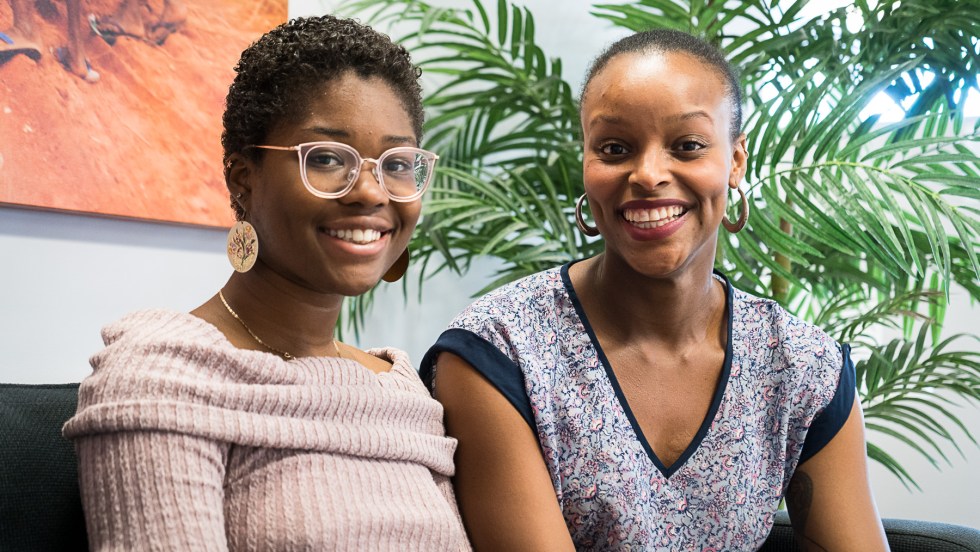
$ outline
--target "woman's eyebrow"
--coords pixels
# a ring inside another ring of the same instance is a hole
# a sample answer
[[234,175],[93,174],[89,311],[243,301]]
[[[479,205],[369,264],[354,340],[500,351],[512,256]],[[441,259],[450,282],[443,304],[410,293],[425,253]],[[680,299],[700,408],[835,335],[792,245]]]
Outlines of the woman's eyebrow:
[[383,137],[382,141],[386,143],[403,144],[407,143],[409,144],[416,144],[416,139],[411,136],[407,136],[390,135]]
[[350,134],[347,130],[325,127],[315,126],[313,127],[308,127],[303,130],[326,137],[335,138],[350,138]]
[[592,118],[589,122],[589,126],[590,128],[600,123],[614,125],[625,123],[625,119],[619,116],[605,115],[600,114]]

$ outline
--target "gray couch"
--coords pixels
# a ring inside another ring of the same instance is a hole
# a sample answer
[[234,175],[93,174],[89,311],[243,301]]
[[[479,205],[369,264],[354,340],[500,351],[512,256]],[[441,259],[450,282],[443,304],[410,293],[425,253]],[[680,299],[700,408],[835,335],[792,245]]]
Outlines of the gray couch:
[[[42,385],[0,384],[0,552],[30,552],[87,550],[85,526],[77,481],[77,461],[72,444],[61,437],[61,426],[76,410],[78,384]],[[920,521],[885,519],[884,524],[892,550],[896,552],[980,552],[980,531],[956,525]],[[761,550],[772,552],[795,551],[797,547],[785,512],[779,512],[771,535]]]
[[[884,518],[883,524],[890,547],[893,552],[980,552],[980,531],[959,525],[922,521]],[[775,524],[769,537],[760,552],[796,552],[800,550],[796,543],[787,512],[781,511],[777,513]]]

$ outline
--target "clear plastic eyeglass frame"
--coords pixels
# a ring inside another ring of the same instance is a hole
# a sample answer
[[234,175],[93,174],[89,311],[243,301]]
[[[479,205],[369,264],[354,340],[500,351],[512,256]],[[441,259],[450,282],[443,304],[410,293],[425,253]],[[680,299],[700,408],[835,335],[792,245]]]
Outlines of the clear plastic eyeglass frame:
[[[353,188],[359,177],[364,162],[373,162],[371,172],[381,187],[392,201],[399,202],[410,202],[419,199],[427,189],[432,179],[437,161],[440,157],[433,152],[413,147],[397,147],[386,150],[379,158],[363,158],[357,150],[345,143],[326,141],[303,143],[293,146],[253,145],[247,147],[272,150],[297,152],[301,176],[305,186],[310,193],[317,197],[328,199],[335,199],[345,196]],[[355,160],[354,167],[349,170],[345,176],[347,181],[346,185],[340,190],[335,192],[326,192],[318,189],[311,184],[307,175],[307,155],[317,147],[329,147],[345,151],[351,154]],[[387,158],[399,154],[409,154],[421,156],[428,164],[428,171],[423,184],[417,187],[416,191],[409,195],[396,195],[385,185],[383,171],[379,169]]]

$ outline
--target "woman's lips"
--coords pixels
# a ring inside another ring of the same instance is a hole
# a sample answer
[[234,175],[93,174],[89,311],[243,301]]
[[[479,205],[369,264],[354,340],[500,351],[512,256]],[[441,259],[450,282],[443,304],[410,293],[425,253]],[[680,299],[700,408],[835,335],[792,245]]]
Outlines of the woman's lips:
[[687,210],[680,205],[669,205],[669,206],[650,208],[634,208],[624,209],[623,216],[630,223],[640,228],[646,229],[655,228],[665,225],[682,216]]
[[383,251],[389,242],[392,230],[383,231],[373,228],[345,228],[341,229],[329,228],[320,228],[319,232],[326,237],[333,246],[349,254],[358,255],[375,255]]
[[325,232],[331,236],[340,239],[344,241],[362,245],[374,242],[381,239],[384,233],[374,229],[366,228],[357,228],[353,229],[329,229]]
[[634,239],[644,241],[665,239],[680,229],[686,221],[688,209],[680,205],[668,205],[659,207],[643,208],[629,208],[622,211],[621,220],[628,234]]

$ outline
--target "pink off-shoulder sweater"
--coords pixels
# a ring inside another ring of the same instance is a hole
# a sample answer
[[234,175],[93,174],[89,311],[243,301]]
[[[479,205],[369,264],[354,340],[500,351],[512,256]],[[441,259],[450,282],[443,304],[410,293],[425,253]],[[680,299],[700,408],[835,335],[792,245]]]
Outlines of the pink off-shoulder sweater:
[[469,549],[450,484],[456,442],[444,435],[441,406],[430,397],[404,353],[391,348],[370,352],[393,363],[390,373],[377,374],[353,360],[315,357],[285,361],[272,354],[234,348],[215,327],[190,314],[156,310],[133,313],[102,330],[106,348],[91,359],[94,372],[80,385],[78,411],[64,426],[64,435],[76,442],[83,502],[91,550],[231,550],[240,551],[349,550],[435,551]]

